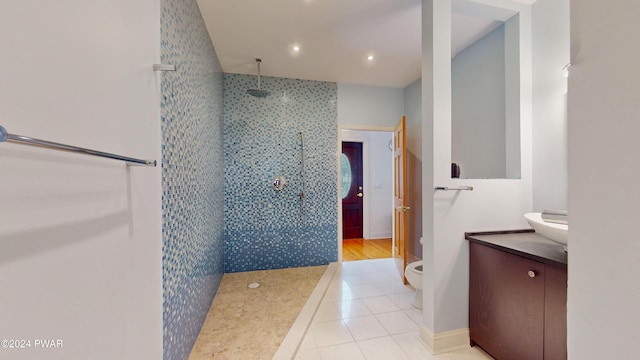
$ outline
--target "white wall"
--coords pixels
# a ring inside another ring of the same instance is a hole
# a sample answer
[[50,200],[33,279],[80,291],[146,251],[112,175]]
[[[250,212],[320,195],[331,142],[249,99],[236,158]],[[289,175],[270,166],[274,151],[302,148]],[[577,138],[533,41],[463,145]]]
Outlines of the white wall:
[[389,143],[392,138],[392,133],[388,132],[368,132],[369,142],[369,187],[367,192],[370,198],[369,207],[370,218],[369,235],[369,239],[392,238],[393,191],[392,181],[393,177],[392,152],[389,148]]
[[342,141],[348,141],[363,142],[363,195],[363,205],[364,209],[363,220],[363,235],[365,239],[371,239],[392,238],[393,192],[393,172],[392,153],[388,145],[392,138],[392,132],[372,131],[360,131],[342,130]]
[[[24,359],[160,359],[162,354],[161,213],[160,168],[127,167],[121,162],[0,142],[0,165],[2,175],[0,194],[0,339],[31,339],[33,348],[24,350],[0,349],[0,358]],[[100,1],[61,0],[54,2],[19,1],[6,3],[0,13],[0,47],[2,51],[0,86],[1,123],[9,132],[136,157],[160,160],[160,132],[157,82],[151,66],[159,60],[159,4],[158,0],[128,1],[122,0]],[[42,338],[63,340],[63,349],[35,349],[33,340]]]
[[359,127],[365,129],[373,127],[395,127],[404,113],[404,91],[400,88],[381,87],[373,86],[346,84],[338,83],[338,90],[337,108],[338,116],[338,125],[342,127],[356,128]]
[[568,180],[567,159],[567,114],[566,110],[567,80],[563,75],[562,69],[569,61],[569,0],[539,0],[532,6],[533,46],[533,200],[533,211],[540,211],[547,209],[567,209],[567,184]]
[[[446,14],[446,9],[451,7],[450,3],[437,0],[422,0],[422,78],[421,82],[422,124],[421,128],[422,140],[422,176],[423,192],[422,196],[423,210],[422,224],[423,228],[423,320],[425,325],[433,332],[435,321],[436,299],[435,284],[437,279],[435,259],[436,259],[433,227],[434,223],[434,205],[432,191],[434,184],[433,168],[435,163],[434,140],[436,110],[434,106],[437,99],[435,90],[436,80],[446,86],[447,82],[443,76],[436,79],[435,69],[446,65],[441,56],[435,57],[435,47],[446,49],[450,36],[450,15],[447,21],[443,21],[442,12]],[[440,106],[437,110],[441,111],[445,108]],[[450,57],[447,61],[450,66]]]
[[[434,334],[468,327],[468,245],[463,232],[502,229],[514,229],[527,227],[522,215],[532,208],[531,181],[531,39],[530,7],[516,1],[502,0],[485,0],[494,4],[500,4],[511,10],[506,12],[506,20],[512,16],[514,11],[520,11],[521,107],[521,156],[522,174],[521,179],[501,179],[467,180],[450,178],[451,146],[451,99],[450,22],[451,0],[423,0],[423,82],[422,86],[423,118],[422,131],[423,189],[423,232],[424,236],[423,257],[425,263],[423,284],[424,288],[424,309],[423,314],[426,325]],[[474,185],[474,191],[448,192],[430,190],[436,186]]]
[[640,303],[640,242],[638,238],[638,215],[640,211],[640,167],[640,122],[638,118],[640,111],[640,72],[636,71],[640,50],[637,44],[637,35],[640,31],[637,15],[640,11],[640,2],[629,0],[612,2],[571,1],[571,66],[568,89],[569,183],[568,201],[571,220],[568,249],[569,253],[568,274],[568,357],[575,360],[606,359],[634,359],[638,357],[637,329],[640,318],[638,307]]

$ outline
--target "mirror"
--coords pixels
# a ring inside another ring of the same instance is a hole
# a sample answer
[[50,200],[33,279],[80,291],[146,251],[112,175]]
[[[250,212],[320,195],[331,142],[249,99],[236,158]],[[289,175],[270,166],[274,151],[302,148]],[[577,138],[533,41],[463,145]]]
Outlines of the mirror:
[[451,138],[452,177],[475,179],[520,178],[520,123],[519,18],[517,14],[506,17],[504,13],[493,16],[493,12],[475,7],[456,6],[455,1],[452,13],[452,59],[451,64],[452,84],[452,105]]

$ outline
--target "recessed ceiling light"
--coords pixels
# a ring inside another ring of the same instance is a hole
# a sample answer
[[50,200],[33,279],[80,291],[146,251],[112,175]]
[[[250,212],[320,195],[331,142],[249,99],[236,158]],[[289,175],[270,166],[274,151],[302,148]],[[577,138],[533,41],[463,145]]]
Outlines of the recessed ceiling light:
[[288,51],[290,56],[294,57],[298,57],[301,53],[301,47],[299,43],[292,43],[288,45],[287,49]]
[[373,53],[368,53],[370,54],[365,54],[361,59],[363,60],[361,60],[364,66],[368,68],[373,68],[376,64],[378,60],[377,59]]

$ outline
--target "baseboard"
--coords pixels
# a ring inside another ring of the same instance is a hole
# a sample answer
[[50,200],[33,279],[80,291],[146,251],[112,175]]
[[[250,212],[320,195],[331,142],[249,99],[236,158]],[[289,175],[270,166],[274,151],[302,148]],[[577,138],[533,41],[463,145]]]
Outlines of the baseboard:
[[430,350],[432,354],[436,355],[462,349],[469,348],[470,344],[469,329],[467,328],[449,331],[435,334],[422,323],[420,326],[420,334],[419,339],[428,350]]
[[370,234],[369,237],[365,237],[364,239],[367,240],[375,240],[384,239],[388,239],[392,238],[392,234],[382,234],[378,233],[380,234]]

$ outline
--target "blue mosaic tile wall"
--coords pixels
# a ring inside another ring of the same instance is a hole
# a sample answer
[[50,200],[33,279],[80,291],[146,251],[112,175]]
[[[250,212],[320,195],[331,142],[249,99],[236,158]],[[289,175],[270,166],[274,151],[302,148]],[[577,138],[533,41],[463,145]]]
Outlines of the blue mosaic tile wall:
[[[268,98],[256,98],[245,92],[258,86],[256,76],[225,74],[224,80],[225,226],[225,272],[234,272],[318,265],[337,261],[337,113],[336,105],[337,87],[334,83],[267,77],[262,77],[262,88],[272,93]],[[277,176],[283,176],[288,183],[282,191],[274,190],[270,181]],[[306,173],[303,180],[301,173],[301,131],[304,139]],[[304,197],[300,196],[304,186]]]
[[161,0],[161,61],[165,64],[176,64],[177,72],[162,72],[161,91],[162,95],[161,108],[162,152],[163,280],[164,297],[163,312],[163,341],[164,359],[187,359],[200,330],[224,272],[223,244],[224,224],[223,188],[213,180],[224,177],[223,134],[223,74],[209,36],[195,0]]

